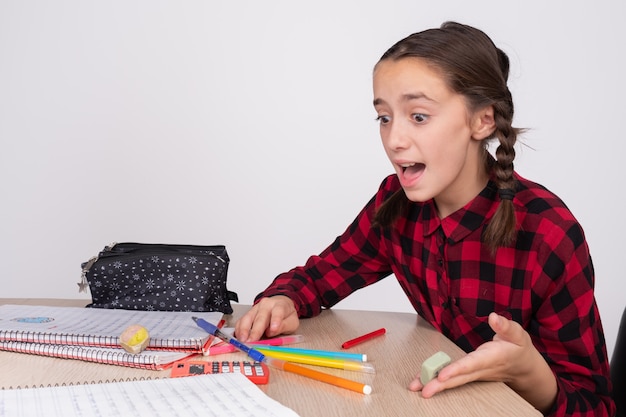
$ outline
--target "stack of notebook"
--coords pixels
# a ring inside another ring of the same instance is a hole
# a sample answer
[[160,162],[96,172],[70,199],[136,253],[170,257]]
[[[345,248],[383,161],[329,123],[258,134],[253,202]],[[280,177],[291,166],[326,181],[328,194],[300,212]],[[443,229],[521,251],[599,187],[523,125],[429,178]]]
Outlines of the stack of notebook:
[[[210,322],[217,325],[224,315],[220,312],[200,313],[196,312],[133,311],[128,310],[16,305],[1,305],[0,310],[0,350],[80,360],[154,370],[166,369],[175,362],[191,355],[206,352],[213,339],[192,320],[192,316],[201,317]],[[120,336],[124,329],[133,323],[144,326],[150,332],[150,342],[146,350],[138,354],[127,353],[120,345]]]

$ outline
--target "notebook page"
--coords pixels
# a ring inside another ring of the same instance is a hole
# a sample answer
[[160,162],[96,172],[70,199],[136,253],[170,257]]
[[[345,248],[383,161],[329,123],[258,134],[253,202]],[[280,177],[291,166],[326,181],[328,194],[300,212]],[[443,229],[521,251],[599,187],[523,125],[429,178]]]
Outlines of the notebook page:
[[28,417],[41,415],[48,417],[118,417],[123,416],[144,417],[189,417],[193,416],[212,417],[232,416],[237,417],[249,416],[270,417],[298,417],[296,413],[268,396],[242,374],[230,373],[177,378],[109,383],[11,390],[0,390],[0,417]]

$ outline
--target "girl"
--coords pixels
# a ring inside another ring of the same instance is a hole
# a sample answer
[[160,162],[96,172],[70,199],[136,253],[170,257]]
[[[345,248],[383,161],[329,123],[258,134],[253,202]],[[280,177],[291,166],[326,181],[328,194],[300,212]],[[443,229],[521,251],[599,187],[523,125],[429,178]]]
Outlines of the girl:
[[[513,169],[514,147],[519,130],[512,127],[513,103],[507,84],[509,59],[482,31],[450,21],[439,28],[414,34],[393,45],[376,64],[373,77],[374,99],[384,149],[396,172],[383,181],[378,191],[343,234],[319,255],[310,257],[305,265],[278,276],[255,300],[255,305],[236,324],[236,335],[244,342],[296,331],[300,317],[313,317],[355,291],[393,273],[418,313],[469,354],[441,370],[437,378],[422,386],[418,374],[408,387],[427,398],[443,390],[477,380],[504,381],[545,415],[606,416],[614,414],[604,336],[594,296],[594,271],[582,228],[561,200],[545,188],[521,177]],[[498,140],[495,158],[487,151],[490,140]]]

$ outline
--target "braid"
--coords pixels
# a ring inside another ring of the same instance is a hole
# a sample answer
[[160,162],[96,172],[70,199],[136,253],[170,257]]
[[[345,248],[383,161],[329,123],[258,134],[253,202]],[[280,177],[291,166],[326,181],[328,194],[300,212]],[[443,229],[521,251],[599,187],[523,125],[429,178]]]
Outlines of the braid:
[[400,214],[406,211],[409,204],[409,201],[403,189],[399,189],[388,199],[380,206],[376,212],[372,223],[372,227],[382,227],[384,228],[391,227]]
[[[513,112],[513,106],[510,94],[507,89],[508,99],[493,105],[496,129],[495,135],[499,141],[499,145],[496,150],[496,161],[491,165],[496,185],[500,194],[501,200],[495,213],[485,231],[483,238],[486,244],[494,250],[498,247],[511,245],[516,239],[516,222],[515,211],[512,198],[516,189],[516,181],[513,175],[515,152],[514,146],[516,142],[519,129],[513,127],[511,123]],[[509,198],[505,197],[508,193]]]

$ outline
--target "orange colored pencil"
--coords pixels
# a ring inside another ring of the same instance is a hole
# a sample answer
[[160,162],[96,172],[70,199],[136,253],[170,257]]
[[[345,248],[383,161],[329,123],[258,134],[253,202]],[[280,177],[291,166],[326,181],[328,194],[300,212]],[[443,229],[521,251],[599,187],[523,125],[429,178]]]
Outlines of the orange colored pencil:
[[265,356],[265,360],[267,364],[282,370],[293,373],[343,388],[364,394],[370,394],[372,390],[371,386],[355,381],[343,378],[326,373],[314,370],[294,363],[288,362],[278,359]]

